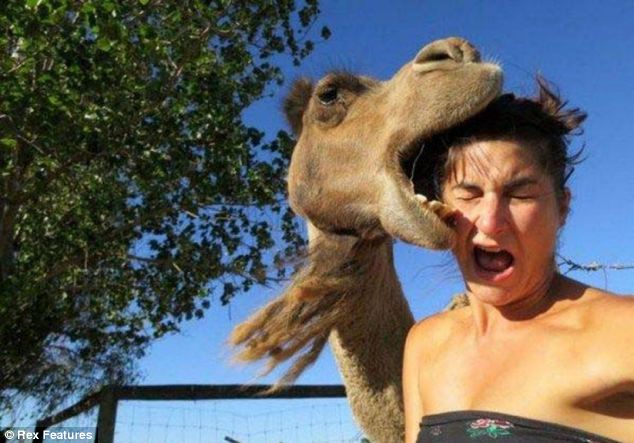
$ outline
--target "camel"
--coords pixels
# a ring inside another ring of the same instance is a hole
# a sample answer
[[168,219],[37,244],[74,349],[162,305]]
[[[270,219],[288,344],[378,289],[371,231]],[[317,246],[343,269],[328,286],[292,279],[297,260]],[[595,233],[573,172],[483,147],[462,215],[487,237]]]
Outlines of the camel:
[[[497,65],[481,62],[478,51],[465,39],[451,37],[426,45],[388,81],[381,81],[344,72],[331,72],[315,84],[306,78],[296,81],[284,103],[287,119],[297,139],[288,171],[289,201],[293,211],[307,221],[309,245],[305,263],[282,294],[234,329],[229,342],[241,348],[236,358],[246,362],[267,359],[265,373],[289,360],[290,367],[274,388],[291,382],[318,357],[325,344],[329,342],[341,373],[354,417],[373,443],[402,442],[404,437],[403,403],[401,389],[402,356],[406,334],[415,321],[401,288],[393,262],[393,238],[426,248],[443,249],[450,248],[455,237],[451,228],[452,209],[423,195],[429,195],[428,168],[418,162],[425,140],[462,122],[480,111],[501,93],[502,71]],[[459,299],[453,304],[462,305],[465,299]]]

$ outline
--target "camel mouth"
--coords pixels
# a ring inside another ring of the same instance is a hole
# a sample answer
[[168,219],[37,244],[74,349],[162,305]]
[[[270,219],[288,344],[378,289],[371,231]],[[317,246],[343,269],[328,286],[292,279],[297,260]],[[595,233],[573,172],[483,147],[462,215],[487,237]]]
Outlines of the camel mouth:
[[411,184],[413,190],[416,195],[421,195],[427,198],[434,198],[438,197],[440,193],[437,185],[434,181],[435,170],[441,153],[433,152],[427,145],[427,139],[418,139],[400,152],[400,169],[402,173]]
[[407,188],[422,208],[432,212],[440,218],[447,226],[451,227],[455,226],[457,210],[439,200],[440,192],[439,184],[435,183],[436,169],[442,153],[428,147],[426,144],[426,139],[418,139],[399,153],[399,162],[401,181],[405,180],[407,184]]
[[457,210],[441,202],[440,197],[441,191],[439,183],[434,183],[434,177],[440,176],[435,168],[442,167],[441,162],[447,151],[443,139],[459,127],[468,122],[481,112],[501,94],[502,77],[500,68],[496,65],[491,65],[491,81],[486,91],[481,95],[475,96],[469,104],[463,107],[449,119],[442,122],[434,132],[422,135],[410,142],[403,145],[397,151],[397,180],[411,197],[416,199],[426,209],[430,210],[440,218],[448,227],[454,227],[456,223]]

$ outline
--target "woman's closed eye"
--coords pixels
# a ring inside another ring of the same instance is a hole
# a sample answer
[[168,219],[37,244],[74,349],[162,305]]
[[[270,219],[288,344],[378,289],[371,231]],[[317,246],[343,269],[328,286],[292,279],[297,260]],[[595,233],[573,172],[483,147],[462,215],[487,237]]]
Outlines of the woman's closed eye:
[[541,196],[542,190],[539,185],[539,181],[532,178],[522,178],[505,186],[504,194],[509,200],[521,201],[534,200]]
[[[509,192],[502,195],[501,198],[509,202],[524,202],[533,201],[538,199],[543,195],[537,192],[524,190],[520,191]],[[478,202],[484,195],[480,192],[463,192],[465,191],[456,193],[453,197],[457,202],[470,203]]]
[[460,196],[455,196],[455,199],[459,201],[461,201],[468,202],[473,201],[481,197],[480,195],[458,195]]
[[476,186],[470,185],[460,184],[453,189],[453,198],[457,200],[457,201],[470,202],[482,197],[483,191]]
[[537,198],[537,195],[533,194],[517,193],[515,193],[507,196],[511,199],[514,200],[532,200]]

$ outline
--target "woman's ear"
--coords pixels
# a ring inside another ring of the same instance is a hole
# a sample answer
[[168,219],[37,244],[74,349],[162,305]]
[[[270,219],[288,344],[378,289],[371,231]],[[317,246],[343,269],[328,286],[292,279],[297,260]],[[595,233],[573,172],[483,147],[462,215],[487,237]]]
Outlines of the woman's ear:
[[571,193],[570,189],[568,187],[564,187],[563,195],[559,202],[560,210],[560,227],[563,227],[565,224],[570,211]]

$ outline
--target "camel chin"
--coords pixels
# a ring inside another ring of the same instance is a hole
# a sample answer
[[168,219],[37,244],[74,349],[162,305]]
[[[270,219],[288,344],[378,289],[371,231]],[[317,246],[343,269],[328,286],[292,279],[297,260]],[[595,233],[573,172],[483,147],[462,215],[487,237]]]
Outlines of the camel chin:
[[449,249],[453,246],[455,239],[455,234],[451,227],[454,210],[450,207],[436,200],[430,201],[424,196],[395,185],[392,191],[392,197],[382,208],[380,216],[381,225],[389,235],[411,244],[425,248],[438,250]]

